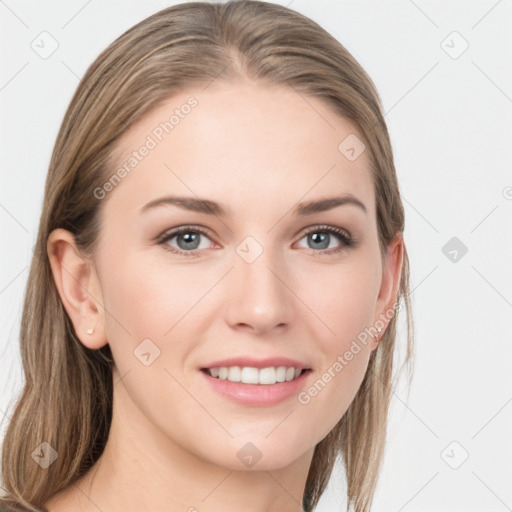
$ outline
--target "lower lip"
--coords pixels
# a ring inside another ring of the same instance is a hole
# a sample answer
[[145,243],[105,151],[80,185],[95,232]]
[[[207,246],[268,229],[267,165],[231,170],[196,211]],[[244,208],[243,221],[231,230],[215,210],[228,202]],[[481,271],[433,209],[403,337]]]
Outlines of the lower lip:
[[304,372],[295,380],[269,385],[235,383],[228,380],[223,380],[215,378],[200,370],[201,373],[211,387],[222,395],[242,405],[261,407],[274,405],[284,401],[299,393],[303,388],[311,370]]

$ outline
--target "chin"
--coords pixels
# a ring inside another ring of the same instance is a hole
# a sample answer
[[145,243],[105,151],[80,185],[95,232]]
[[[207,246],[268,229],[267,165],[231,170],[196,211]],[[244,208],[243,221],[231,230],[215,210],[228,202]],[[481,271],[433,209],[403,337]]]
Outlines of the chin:
[[223,466],[238,471],[242,470],[255,471],[253,470],[268,471],[282,469],[292,464],[304,454],[305,450],[305,442],[298,440],[292,443],[286,443],[279,435],[272,439],[272,434],[267,438],[255,438],[251,441],[246,436],[244,441],[240,442],[235,442],[236,447],[230,447],[229,450],[235,449],[235,459],[225,460]]

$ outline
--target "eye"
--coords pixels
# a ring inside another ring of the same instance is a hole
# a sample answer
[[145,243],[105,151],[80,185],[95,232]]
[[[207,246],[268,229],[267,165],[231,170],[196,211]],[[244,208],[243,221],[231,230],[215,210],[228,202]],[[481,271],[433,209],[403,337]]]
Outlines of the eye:
[[[166,250],[179,255],[188,256],[199,256],[202,249],[207,249],[211,247],[211,243],[205,242],[201,247],[201,235],[209,240],[209,232],[205,229],[199,226],[188,225],[175,228],[162,234],[157,240],[160,245],[163,245]],[[319,226],[314,226],[308,229],[301,239],[307,238],[307,242],[312,244],[314,251],[315,254],[326,255],[335,254],[349,247],[354,247],[358,244],[347,231],[333,226],[323,225]],[[331,244],[333,236],[338,239],[339,243],[337,247],[332,248]],[[177,247],[169,243],[176,238]]]
[[[200,239],[201,236],[207,237],[208,233],[206,230],[198,226],[181,226],[165,233],[158,239],[158,243],[164,246],[165,249],[171,252],[186,256],[198,256],[199,249],[206,249],[211,247],[211,243],[205,243],[201,248]],[[176,237],[177,248],[169,244],[170,241]]]
[[[337,253],[348,247],[351,247],[356,245],[354,240],[348,231],[332,226],[322,225],[320,226],[314,226],[308,229],[303,238],[307,238],[307,243],[311,243],[314,249],[320,249],[320,251],[313,251],[316,253],[328,255]],[[334,235],[341,243],[336,248],[336,245],[333,249],[331,243]]]

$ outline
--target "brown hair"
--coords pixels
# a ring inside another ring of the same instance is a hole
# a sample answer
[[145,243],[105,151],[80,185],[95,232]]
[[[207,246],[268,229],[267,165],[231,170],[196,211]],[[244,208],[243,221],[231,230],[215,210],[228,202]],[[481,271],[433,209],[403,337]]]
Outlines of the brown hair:
[[[397,181],[391,144],[382,112],[381,100],[371,79],[344,46],[312,20],[286,7],[260,1],[241,0],[224,3],[192,2],[165,8],[130,28],[101,53],[86,71],[69,105],[58,134],[48,170],[38,235],[25,293],[20,334],[20,345],[25,381],[21,396],[15,407],[3,441],[2,472],[5,505],[19,505],[32,512],[84,474],[102,454],[108,435],[112,412],[112,356],[109,345],[90,351],[79,341],[54,284],[47,252],[47,239],[52,230],[59,228],[70,230],[84,254],[93,256],[100,227],[99,218],[100,203],[92,192],[113,174],[111,158],[116,142],[132,124],[169,97],[192,86],[247,79],[268,85],[288,85],[300,94],[321,99],[336,113],[353,122],[360,131],[369,154],[376,195],[376,213],[382,259],[396,233],[404,231],[404,212]],[[314,510],[327,484],[338,456],[342,457],[347,480],[347,510],[352,504],[356,512],[370,511],[384,452],[388,409],[395,382],[392,378],[397,315],[393,316],[377,349],[372,352],[363,382],[346,413],[328,435],[316,445],[305,488],[304,509]],[[407,329],[405,362],[412,378],[413,327],[409,288],[409,263],[405,247],[397,302],[405,305]],[[43,441],[49,443],[59,456],[44,470],[30,456]]]

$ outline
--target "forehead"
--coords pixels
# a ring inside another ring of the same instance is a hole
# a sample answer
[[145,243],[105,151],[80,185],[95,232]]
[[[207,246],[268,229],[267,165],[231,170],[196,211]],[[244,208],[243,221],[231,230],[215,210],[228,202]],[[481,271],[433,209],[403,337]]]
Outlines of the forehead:
[[354,124],[335,113],[319,99],[300,94],[288,86],[268,86],[246,82],[235,84],[215,84],[203,89],[190,89],[166,99],[123,134],[114,151],[112,173],[124,166],[125,176],[110,194],[109,202],[123,201],[125,207],[136,208],[166,193],[210,198],[228,204],[230,211],[239,212],[245,210],[255,214],[265,205],[277,203],[291,207],[299,201],[328,195],[350,193],[356,196],[366,204],[370,217],[374,216],[374,200],[373,183],[370,172],[368,151],[364,151],[355,159],[347,157],[347,145],[360,152],[362,136]]

